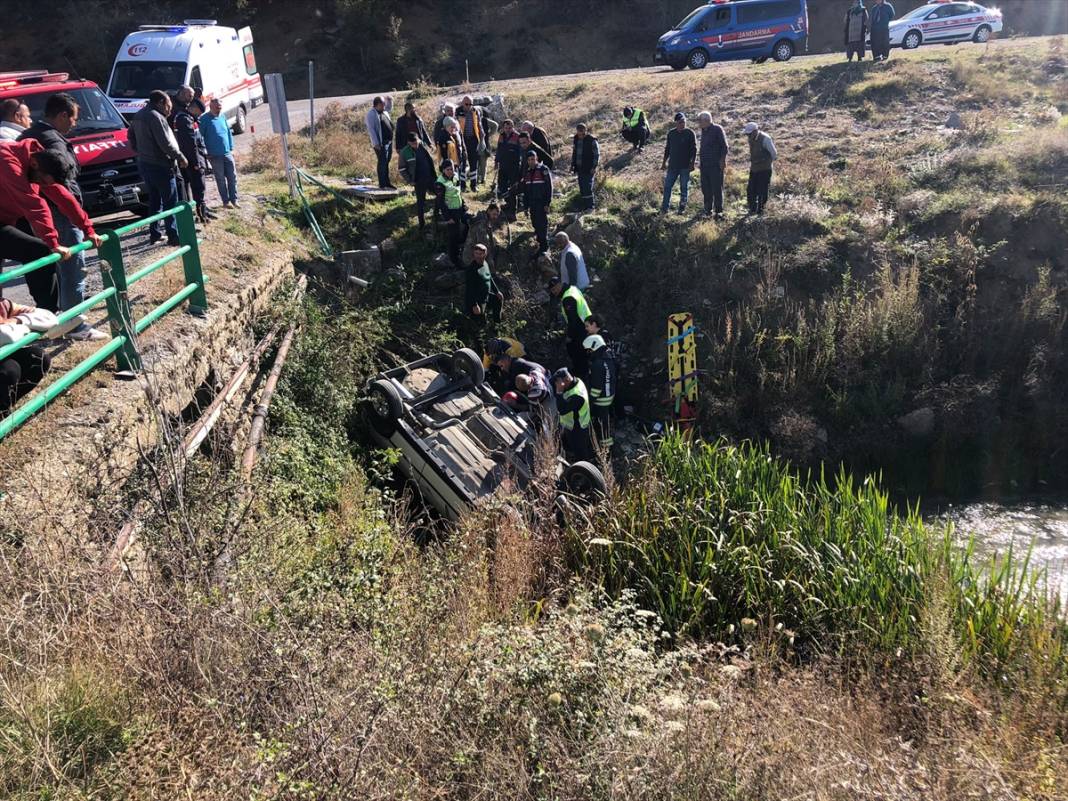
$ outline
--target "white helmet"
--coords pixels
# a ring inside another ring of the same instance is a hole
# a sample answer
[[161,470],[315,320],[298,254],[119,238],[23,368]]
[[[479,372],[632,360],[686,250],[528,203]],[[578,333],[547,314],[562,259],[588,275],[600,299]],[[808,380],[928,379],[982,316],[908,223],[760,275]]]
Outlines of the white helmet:
[[601,335],[595,334],[587,337],[583,342],[584,349],[590,351],[595,351],[603,347],[606,345],[605,341]]

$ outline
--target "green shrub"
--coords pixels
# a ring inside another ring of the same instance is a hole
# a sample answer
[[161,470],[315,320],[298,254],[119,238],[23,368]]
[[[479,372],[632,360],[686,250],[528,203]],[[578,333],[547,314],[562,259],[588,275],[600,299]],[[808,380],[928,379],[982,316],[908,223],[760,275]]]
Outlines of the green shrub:
[[737,637],[744,618],[789,631],[801,652],[867,648],[872,653],[893,653],[895,649],[922,651],[925,621],[935,608],[936,592],[948,592],[949,626],[963,653],[985,671],[1025,666],[1068,678],[1068,629],[1056,604],[1048,602],[1039,575],[1011,553],[989,565],[977,564],[969,547],[961,551],[949,530],[930,530],[912,510],[900,515],[871,478],[858,484],[843,472],[836,479],[802,477],[770,454],[766,446],[695,443],[673,434],[660,444],[644,472],[612,500],[613,514],[600,516],[574,540],[573,558],[577,568],[613,596],[633,588],[640,604],[660,615],[668,627],[692,637]]

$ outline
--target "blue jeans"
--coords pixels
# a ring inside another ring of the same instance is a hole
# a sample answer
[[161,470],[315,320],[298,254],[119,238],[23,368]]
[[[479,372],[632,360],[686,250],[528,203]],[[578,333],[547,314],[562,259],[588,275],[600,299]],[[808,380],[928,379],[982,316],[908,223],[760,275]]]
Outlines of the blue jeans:
[[220,199],[224,203],[233,203],[237,201],[237,181],[235,161],[231,152],[223,155],[209,155]]
[[594,173],[583,173],[579,172],[577,177],[583,209],[593,209],[595,204],[594,189]]
[[[148,211],[150,216],[176,206],[178,202],[177,186],[173,170],[169,167],[152,164],[139,159],[138,164],[139,171],[149,190]],[[168,239],[176,240],[178,236],[175,218],[170,216],[163,221]],[[151,238],[156,239],[160,238],[159,228],[160,222],[156,221],[150,224],[149,228]]]
[[669,209],[672,192],[676,181],[681,180],[680,192],[681,192],[679,208],[680,211],[684,210],[688,200],[689,182],[690,170],[674,170],[668,169],[665,176],[662,209],[665,213]]
[[[57,264],[57,271],[59,306],[61,311],[69,310],[83,301],[86,281],[86,263],[85,252],[80,252]],[[73,247],[84,241],[84,233],[72,223],[50,203],[49,206],[52,214],[53,222],[62,246]]]

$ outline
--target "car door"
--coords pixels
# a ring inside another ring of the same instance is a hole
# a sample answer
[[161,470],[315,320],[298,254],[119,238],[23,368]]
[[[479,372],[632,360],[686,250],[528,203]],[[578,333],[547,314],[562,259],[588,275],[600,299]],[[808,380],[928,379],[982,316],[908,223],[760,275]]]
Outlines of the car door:
[[924,23],[921,27],[924,34],[924,40],[930,42],[943,42],[958,38],[956,30],[959,26],[962,15],[967,8],[966,4],[960,3],[948,3],[931,12],[925,19]]
[[709,54],[711,59],[721,58],[721,54],[729,49],[731,42],[729,35],[735,28],[733,21],[733,8],[729,6],[717,6],[706,13],[699,23],[699,35]]

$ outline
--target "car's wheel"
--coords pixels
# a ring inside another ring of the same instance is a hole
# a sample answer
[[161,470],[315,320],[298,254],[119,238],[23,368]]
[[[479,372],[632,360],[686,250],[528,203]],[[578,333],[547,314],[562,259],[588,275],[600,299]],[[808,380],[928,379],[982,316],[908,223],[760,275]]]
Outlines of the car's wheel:
[[781,40],[773,47],[773,56],[776,61],[781,62],[788,61],[794,54],[795,49],[793,43],[788,40]]
[[233,133],[239,135],[244,133],[246,129],[246,112],[244,106],[239,106],[235,117],[233,127],[232,126]]
[[707,52],[704,49],[698,48],[690,52],[687,61],[687,65],[692,69],[698,70],[703,69],[707,66],[709,59]]
[[673,71],[680,71],[686,68],[687,64],[677,64],[673,63],[669,65]]
[[403,414],[403,404],[399,393],[390,381],[384,379],[380,379],[373,382],[370,387],[370,396],[368,407],[372,420],[378,430],[387,436],[395,430],[397,422]]
[[919,47],[922,42],[922,34],[918,31],[914,30],[907,33],[902,42],[902,47],[907,50],[915,49]]
[[485,370],[482,361],[474,351],[466,347],[455,352],[452,357],[452,368],[453,372],[468,376],[475,385],[481,385],[485,379]]
[[608,490],[604,476],[598,468],[589,462],[581,461],[572,464],[566,469],[563,478],[564,485],[569,493],[580,498],[593,502],[604,496]]
[[752,63],[757,64],[764,64],[767,60],[767,56],[762,56],[757,58],[752,59]]
[[973,42],[982,44],[986,43],[990,40],[992,33],[992,29],[986,25],[981,25],[976,31],[973,37]]

